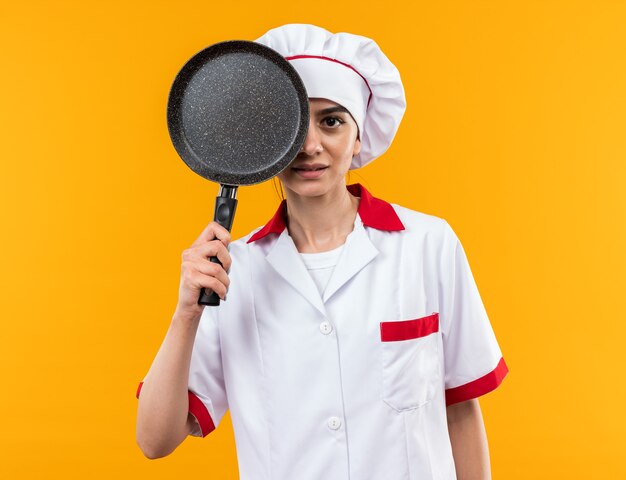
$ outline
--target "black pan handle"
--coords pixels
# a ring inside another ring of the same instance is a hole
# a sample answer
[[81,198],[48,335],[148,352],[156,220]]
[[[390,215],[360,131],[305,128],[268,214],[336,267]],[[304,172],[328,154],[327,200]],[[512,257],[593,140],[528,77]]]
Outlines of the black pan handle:
[[[216,199],[215,205],[214,220],[230,232],[231,230],[237,203],[236,195],[238,186],[226,185],[221,184],[219,193]],[[209,289],[201,288],[198,304],[212,306],[219,306],[221,298],[215,292]],[[216,256],[212,256],[209,261],[222,265]]]

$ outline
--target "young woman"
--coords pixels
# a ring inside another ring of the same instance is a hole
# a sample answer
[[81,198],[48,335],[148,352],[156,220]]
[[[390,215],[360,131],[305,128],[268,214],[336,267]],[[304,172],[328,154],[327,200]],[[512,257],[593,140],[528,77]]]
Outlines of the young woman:
[[[357,35],[332,33],[310,25],[287,25],[270,31],[256,41],[274,48],[292,62],[304,82],[310,99],[310,124],[303,148],[291,165],[278,176],[286,196],[272,220],[234,243],[223,227],[212,221],[188,250],[184,250],[178,304],[162,346],[138,391],[137,442],[149,459],[169,455],[188,435],[207,436],[230,408],[235,434],[241,480],[490,479],[488,448],[477,397],[497,388],[508,371],[484,308],[460,242],[446,220],[383,201],[358,184],[346,185],[347,170],[365,165],[384,152],[393,139],[405,109],[404,93],[398,71],[372,40]],[[216,291],[224,300],[219,307],[204,307],[196,304],[202,286]],[[225,268],[207,260],[216,254]]]

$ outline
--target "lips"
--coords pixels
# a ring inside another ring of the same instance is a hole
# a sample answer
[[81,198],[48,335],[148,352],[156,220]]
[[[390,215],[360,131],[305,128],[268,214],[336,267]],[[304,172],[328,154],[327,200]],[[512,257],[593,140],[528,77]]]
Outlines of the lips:
[[312,180],[320,178],[324,175],[326,170],[328,169],[328,165],[316,164],[301,164],[300,166],[292,168],[293,172],[298,176],[303,179]]
[[291,167],[295,170],[308,171],[312,171],[321,170],[329,167],[327,165],[319,164],[312,164],[308,165],[302,164],[296,167]]

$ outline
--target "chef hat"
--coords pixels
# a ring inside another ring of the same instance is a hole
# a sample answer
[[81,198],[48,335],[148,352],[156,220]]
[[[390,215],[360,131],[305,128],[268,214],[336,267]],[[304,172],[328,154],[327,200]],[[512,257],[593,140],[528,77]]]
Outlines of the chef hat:
[[361,144],[361,152],[352,159],[351,169],[362,167],[384,153],[388,148],[395,136],[406,107],[405,95],[399,72],[373,40],[362,36],[346,33],[334,34],[320,27],[304,24],[288,24],[269,31],[255,41],[273,49],[288,59],[300,76],[310,98],[326,98],[345,107],[353,117],[358,125]]

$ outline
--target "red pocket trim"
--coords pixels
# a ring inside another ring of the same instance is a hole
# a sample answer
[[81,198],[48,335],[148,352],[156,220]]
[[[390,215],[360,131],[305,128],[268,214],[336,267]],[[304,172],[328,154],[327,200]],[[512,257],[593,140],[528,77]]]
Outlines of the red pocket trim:
[[433,314],[423,317],[417,319],[401,321],[389,321],[380,323],[381,335],[381,341],[386,342],[400,341],[405,340],[418,338],[426,336],[439,330],[439,321],[438,312]]

